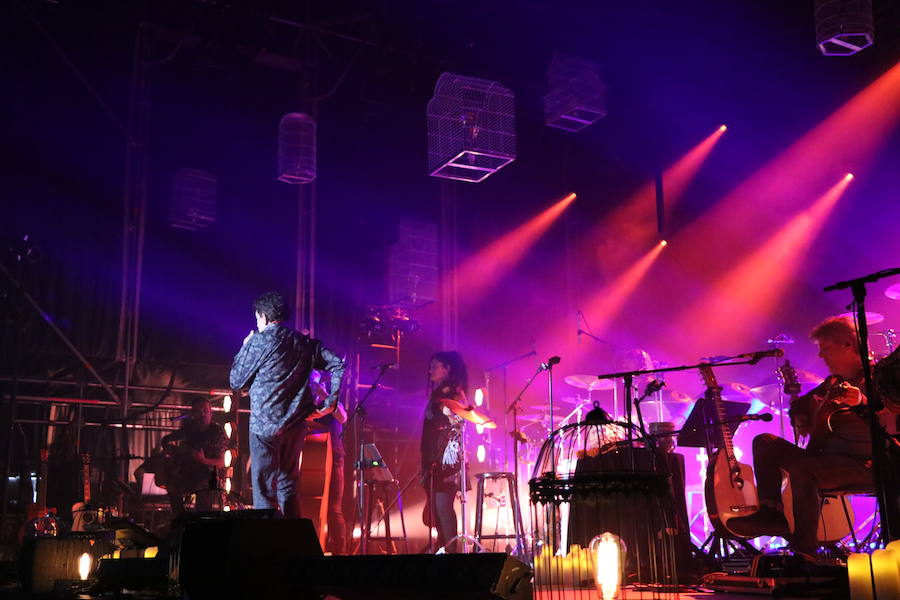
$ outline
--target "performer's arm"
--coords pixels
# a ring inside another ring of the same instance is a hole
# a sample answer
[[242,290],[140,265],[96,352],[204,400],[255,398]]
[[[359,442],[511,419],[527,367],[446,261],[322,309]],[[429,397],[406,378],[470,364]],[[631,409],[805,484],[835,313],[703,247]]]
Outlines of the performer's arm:
[[340,390],[343,376],[345,369],[345,361],[339,356],[329,349],[319,345],[318,351],[313,367],[318,370],[329,372],[331,376],[330,392],[325,405],[319,409],[328,410],[336,404],[340,395]]
[[257,334],[250,334],[245,339],[241,348],[235,357],[231,368],[229,381],[232,389],[237,390],[243,389],[249,384],[261,365],[267,349],[267,345],[263,337]]

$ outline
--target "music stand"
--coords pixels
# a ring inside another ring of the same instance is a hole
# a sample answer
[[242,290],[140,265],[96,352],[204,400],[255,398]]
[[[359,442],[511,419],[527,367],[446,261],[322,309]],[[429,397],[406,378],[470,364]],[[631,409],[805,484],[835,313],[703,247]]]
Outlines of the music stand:
[[[719,418],[712,402],[704,396],[697,400],[678,435],[678,446],[685,447],[705,448],[710,457],[713,451],[710,435],[710,429],[719,426]],[[740,423],[738,419],[746,414],[750,406],[749,403],[722,400],[726,423],[733,438]]]

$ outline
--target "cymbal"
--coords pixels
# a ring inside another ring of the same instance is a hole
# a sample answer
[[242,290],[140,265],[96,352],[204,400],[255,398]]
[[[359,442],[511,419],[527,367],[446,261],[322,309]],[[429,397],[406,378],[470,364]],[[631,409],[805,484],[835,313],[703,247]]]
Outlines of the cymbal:
[[[661,391],[662,401],[665,405],[667,403],[678,404],[689,403],[693,402],[693,398],[688,394],[682,391],[663,388]],[[644,401],[645,403],[656,402],[657,395],[655,393]]]
[[455,400],[443,398],[440,401],[443,405],[456,415],[477,425],[480,425],[487,429],[494,429],[498,426],[495,421],[485,413],[479,411],[473,406],[467,406]]
[[575,374],[564,377],[564,381],[570,386],[591,391],[600,390],[610,390],[615,388],[615,381],[608,379],[598,379],[595,375]]
[[900,300],[900,283],[895,283],[886,289],[884,293],[887,297],[893,300]]
[[752,397],[752,391],[749,385],[738,382],[732,382],[724,384],[722,392],[724,396],[732,395],[736,394],[740,396]]
[[[751,388],[751,392],[752,396],[772,408],[778,408],[779,393],[783,390],[784,383],[775,382],[766,384]],[[820,377],[813,373],[802,369],[796,369],[796,374],[798,383],[817,385],[822,382],[824,378]],[[790,399],[784,395],[783,400],[786,402]]]
[[[879,323],[884,321],[884,316],[879,313],[872,312],[866,311],[866,317],[867,323],[870,325]],[[847,317],[853,319],[855,314],[854,312],[846,312],[836,316],[843,317]]]

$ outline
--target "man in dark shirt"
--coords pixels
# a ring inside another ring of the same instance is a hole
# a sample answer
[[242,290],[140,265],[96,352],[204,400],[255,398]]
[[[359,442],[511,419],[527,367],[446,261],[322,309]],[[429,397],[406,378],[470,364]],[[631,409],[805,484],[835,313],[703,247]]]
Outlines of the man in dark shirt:
[[[730,519],[726,526],[736,533],[748,537],[771,535],[790,537],[792,550],[810,558],[818,547],[816,538],[820,511],[818,490],[850,487],[863,489],[872,487],[870,432],[866,421],[848,409],[867,402],[859,387],[862,383],[862,368],[853,322],[845,317],[833,317],[821,322],[810,334],[819,347],[819,354],[832,374],[825,381],[810,392],[792,402],[790,413],[792,423],[800,435],[809,435],[809,442],[805,450],[769,433],[757,436],[752,444],[760,509],[752,515]],[[786,473],[792,489],[793,506],[784,507],[782,496],[782,472]],[[795,525],[793,535],[788,530],[788,523],[784,514],[785,510],[793,510]]]
[[[341,380],[345,368],[343,360],[316,340],[282,325],[288,314],[284,299],[276,292],[267,292],[256,299],[254,306],[257,328],[245,338],[231,368],[230,385],[235,391],[248,386],[251,400],[250,437],[254,507],[258,509],[279,508],[285,517],[300,518],[300,505],[298,493],[299,465],[307,428],[305,419],[332,411],[339,396]],[[319,405],[310,390],[309,377],[313,369],[330,372],[331,376],[330,395]]]
[[[224,467],[224,452],[227,447],[227,437],[222,427],[212,421],[212,412],[209,400],[203,396],[193,400],[191,412],[180,429],[163,437],[160,442],[169,457],[164,466],[167,472],[166,487],[174,517],[183,513],[184,494],[208,488],[210,480],[214,476],[213,469]],[[196,509],[209,511],[212,507],[210,494],[197,494]],[[159,472],[156,479],[160,479]]]

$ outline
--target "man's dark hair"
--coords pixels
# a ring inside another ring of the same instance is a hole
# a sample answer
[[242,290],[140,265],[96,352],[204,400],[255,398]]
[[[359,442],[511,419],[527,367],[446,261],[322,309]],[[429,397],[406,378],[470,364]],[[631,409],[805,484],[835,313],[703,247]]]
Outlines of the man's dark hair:
[[287,306],[283,297],[278,292],[266,292],[257,298],[254,303],[254,311],[266,316],[271,321],[282,322],[286,321],[289,315]]

